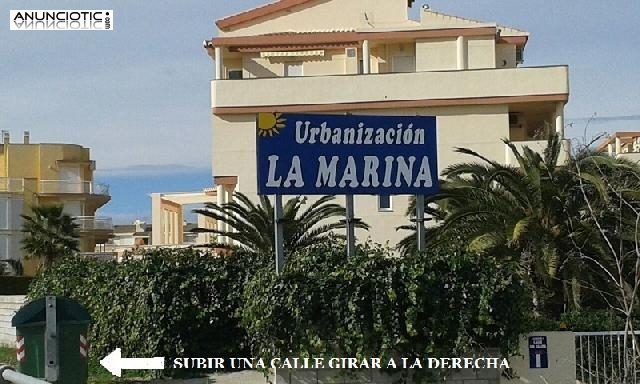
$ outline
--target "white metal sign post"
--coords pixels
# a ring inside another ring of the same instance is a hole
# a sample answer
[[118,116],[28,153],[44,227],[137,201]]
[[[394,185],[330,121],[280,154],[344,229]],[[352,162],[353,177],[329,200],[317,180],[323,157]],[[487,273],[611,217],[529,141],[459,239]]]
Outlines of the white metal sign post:
[[417,248],[419,253],[424,252],[426,247],[425,224],[425,195],[416,195],[416,216],[417,238]]
[[350,258],[355,255],[355,229],[354,206],[354,195],[346,195],[346,216],[347,238],[347,257]]

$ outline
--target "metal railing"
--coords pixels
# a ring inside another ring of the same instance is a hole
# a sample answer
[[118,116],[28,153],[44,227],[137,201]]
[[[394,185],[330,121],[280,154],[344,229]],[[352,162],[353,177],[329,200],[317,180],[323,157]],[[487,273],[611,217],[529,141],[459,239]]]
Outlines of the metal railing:
[[80,252],[79,255],[86,258],[91,259],[103,261],[107,261],[116,260],[118,256],[116,252]]
[[78,229],[81,231],[113,230],[114,226],[111,217],[90,216],[74,216],[74,222],[78,225]]
[[575,332],[576,374],[577,382],[585,384],[637,384],[639,380],[640,357],[637,351],[637,337],[640,336],[640,331],[628,332],[625,344],[625,331],[606,331],[604,332]]
[[12,178],[0,177],[0,192],[14,192],[19,193],[24,191],[24,179],[18,178]]
[[78,181],[56,180],[41,180],[39,184],[39,192],[46,194],[59,194],[64,193],[100,195],[109,195],[109,188],[107,185],[90,181]]
[[0,383],[28,384],[50,384],[49,382],[32,377],[15,371],[12,367],[4,365],[0,365]]

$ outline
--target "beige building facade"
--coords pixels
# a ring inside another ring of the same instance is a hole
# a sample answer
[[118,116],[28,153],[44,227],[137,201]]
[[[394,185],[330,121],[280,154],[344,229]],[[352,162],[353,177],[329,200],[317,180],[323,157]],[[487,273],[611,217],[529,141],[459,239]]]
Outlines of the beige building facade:
[[24,260],[21,248],[23,215],[31,215],[31,208],[38,205],[61,204],[64,208],[64,212],[73,217],[78,227],[80,238],[80,251],[84,253],[95,253],[96,247],[106,243],[112,235],[113,227],[111,218],[96,216],[96,211],[110,200],[108,187],[95,182],[93,178],[95,163],[90,157],[90,150],[79,145],[31,143],[29,132],[25,132],[21,142],[13,143],[8,132],[3,132],[0,148],[0,260],[12,259],[23,261],[26,274],[33,274],[38,266],[38,260]]
[[[281,0],[216,21],[219,35],[205,42],[205,49],[215,62],[215,78],[211,84],[213,123],[213,169],[219,203],[229,202],[235,190],[256,197],[255,120],[258,112],[376,115],[436,116],[438,127],[438,165],[441,170],[466,158],[454,152],[455,147],[468,147],[495,161],[511,164],[515,162],[502,139],[507,138],[522,146],[543,149],[547,130],[554,130],[564,136],[564,108],[569,96],[568,67],[563,65],[546,67],[521,67],[529,34],[521,30],[440,13],[424,8],[420,10],[420,20],[409,20],[409,8],[414,1],[397,0]],[[367,235],[376,242],[394,244],[406,235],[395,228],[407,223],[406,211],[410,196],[356,196],[355,213],[373,227]],[[565,150],[569,150],[568,141],[564,141]]]
[[598,147],[598,151],[607,153],[611,156],[619,157],[636,162],[640,162],[640,131],[627,131],[625,132],[616,132],[610,135],[602,141]]

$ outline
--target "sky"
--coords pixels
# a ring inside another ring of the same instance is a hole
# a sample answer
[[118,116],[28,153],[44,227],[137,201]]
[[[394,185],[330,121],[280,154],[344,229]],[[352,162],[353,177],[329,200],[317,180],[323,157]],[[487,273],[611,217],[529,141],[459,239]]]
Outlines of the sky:
[[[3,0],[0,4],[0,14],[7,16],[12,9],[113,9],[113,32],[10,31],[8,25],[0,26],[0,130],[10,131],[14,140],[19,140],[24,130],[31,131],[32,142],[76,143],[91,148],[92,157],[97,163],[96,179],[111,186],[112,201],[100,211],[101,215],[112,216],[117,223],[129,222],[137,218],[150,221],[150,193],[197,190],[211,186],[211,135],[210,82],[213,75],[213,62],[202,47],[202,41],[216,35],[214,20],[262,4],[267,0]],[[598,133],[640,129],[640,51],[639,2],[635,0],[605,1],[571,1],[417,0],[410,15],[416,19],[420,5],[428,4],[432,10],[528,30],[531,36],[525,52],[525,66],[568,64],[570,69],[571,97],[566,109],[569,137],[587,141]]]

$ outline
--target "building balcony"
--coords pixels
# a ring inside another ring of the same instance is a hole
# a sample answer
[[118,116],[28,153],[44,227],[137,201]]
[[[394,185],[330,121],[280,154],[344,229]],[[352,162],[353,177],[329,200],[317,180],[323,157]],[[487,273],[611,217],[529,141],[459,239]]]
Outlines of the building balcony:
[[107,231],[112,232],[114,228],[111,216],[110,217],[84,216],[76,216],[73,221],[78,225],[78,229],[81,233],[86,232]]
[[41,180],[39,184],[39,194],[83,194],[94,195],[109,196],[109,189],[107,185],[102,184],[89,181],[78,181],[56,180]]
[[0,193],[4,192],[13,193],[20,193],[24,192],[24,179],[16,178],[8,178],[0,177]]
[[568,68],[563,66],[443,71],[355,75],[340,75],[309,77],[290,77],[235,80],[213,80],[211,89],[214,114],[247,114],[259,112],[299,112],[344,111],[361,109],[408,108],[472,104],[506,104],[518,102],[553,101],[566,101],[569,93]]
[[111,217],[75,216],[74,221],[78,226],[78,232],[81,240],[80,249],[83,251],[93,251],[96,244],[103,244],[105,243],[114,236],[114,228]]
[[[519,151],[521,153],[523,153],[523,148],[527,147],[543,155],[544,150],[547,146],[547,140],[534,140],[530,141],[511,141]],[[562,142],[562,148],[561,148],[557,163],[559,165],[565,164],[569,159],[571,148],[571,141],[565,138]],[[505,164],[509,165],[518,166],[518,162],[510,148],[505,143]]]

